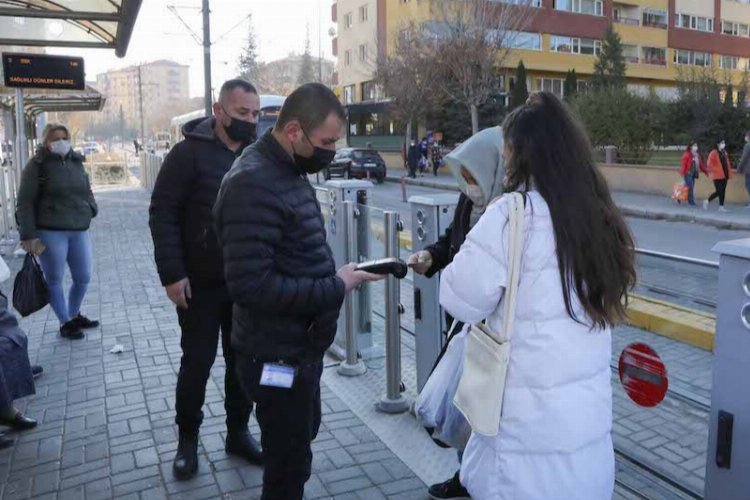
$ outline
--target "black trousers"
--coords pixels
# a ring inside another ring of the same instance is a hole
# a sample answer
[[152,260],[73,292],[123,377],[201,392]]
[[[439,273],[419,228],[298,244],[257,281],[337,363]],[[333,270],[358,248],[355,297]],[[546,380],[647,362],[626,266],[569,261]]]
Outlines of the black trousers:
[[715,191],[709,198],[709,203],[718,197],[719,199],[720,206],[724,206],[725,198],[725,194],[728,180],[726,179],[713,180],[715,187]]
[[321,420],[320,379],[323,367],[322,359],[305,364],[299,365],[292,389],[283,389],[259,385],[263,362],[242,356],[237,359],[238,375],[247,394],[256,404],[256,415],[261,431],[261,439],[264,455],[264,471],[262,500],[303,500],[304,486],[311,474],[312,456],[311,443],[317,435]]
[[225,380],[225,404],[227,429],[231,431],[246,431],[252,407],[252,401],[247,399],[240,386],[235,367],[235,356],[232,350],[230,339],[232,323],[232,302],[225,288],[210,289],[194,287],[188,310],[178,309],[178,317],[182,332],[181,345],[183,353],[177,382],[176,407],[176,423],[182,432],[197,432],[203,420],[202,406],[205,400],[206,385],[217,353],[218,343],[220,334],[226,367]]

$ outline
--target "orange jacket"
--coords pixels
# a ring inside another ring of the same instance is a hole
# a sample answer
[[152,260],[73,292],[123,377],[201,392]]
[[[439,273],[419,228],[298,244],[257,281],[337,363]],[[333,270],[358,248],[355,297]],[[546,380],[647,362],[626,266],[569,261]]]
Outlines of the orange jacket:
[[[693,159],[692,152],[689,150],[683,154],[681,162],[681,168],[680,173],[683,177],[689,173],[692,166]],[[708,170],[700,154],[698,154],[699,166],[700,171],[707,175],[709,174]]]
[[731,179],[733,175],[731,164],[726,150],[720,153],[716,148],[709,154],[708,163],[709,174],[713,180],[721,180],[726,179],[719,154],[724,155],[728,168],[728,178]]

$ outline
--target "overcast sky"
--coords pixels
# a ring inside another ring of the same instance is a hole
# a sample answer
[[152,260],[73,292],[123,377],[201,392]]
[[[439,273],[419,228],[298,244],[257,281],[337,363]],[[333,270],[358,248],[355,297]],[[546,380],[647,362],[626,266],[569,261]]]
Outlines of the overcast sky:
[[[331,0],[211,0],[211,38],[214,44],[212,48],[212,83],[216,89],[223,81],[236,75],[236,63],[247,37],[249,23],[246,16],[251,13],[260,59],[267,62],[284,57],[292,52],[301,53],[304,49],[306,27],[309,23],[312,54],[318,54],[318,32],[323,33],[320,39],[323,57],[332,59],[329,29],[336,26],[330,20]],[[50,53],[84,56],[87,80],[95,80],[97,74],[116,68],[161,59],[170,59],[190,66],[190,96],[201,96],[203,92],[203,51],[188,30],[167,7],[174,6],[179,14],[198,36],[202,36],[201,0],[145,0],[142,5],[126,57],[122,59],[116,57],[113,50],[49,49]]]

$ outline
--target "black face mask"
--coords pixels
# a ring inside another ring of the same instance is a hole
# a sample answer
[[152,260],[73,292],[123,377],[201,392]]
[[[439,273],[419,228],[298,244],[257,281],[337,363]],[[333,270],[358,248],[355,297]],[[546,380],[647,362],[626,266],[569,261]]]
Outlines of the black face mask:
[[314,146],[304,130],[302,130],[307,140],[313,147],[313,153],[311,157],[305,157],[298,155],[294,149],[293,143],[292,146],[294,153],[293,157],[296,165],[302,169],[308,174],[313,174],[317,173],[328,165],[332,161],[335,156],[336,152],[326,149]]
[[256,124],[254,123],[245,121],[232,117],[224,110],[225,114],[230,117],[230,123],[228,126],[224,126],[224,129],[230,139],[237,142],[244,143],[250,143],[256,141]]

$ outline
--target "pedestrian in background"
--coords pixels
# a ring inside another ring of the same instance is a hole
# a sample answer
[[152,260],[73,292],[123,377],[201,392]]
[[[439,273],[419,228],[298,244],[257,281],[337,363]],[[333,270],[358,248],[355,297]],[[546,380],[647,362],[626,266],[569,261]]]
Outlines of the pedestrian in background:
[[[611,327],[625,320],[627,291],[635,284],[634,242],[622,215],[612,200],[607,184],[597,169],[586,132],[569,108],[551,93],[542,92],[509,115],[504,122],[505,192],[522,192],[525,200],[525,228],[508,370],[503,397],[502,415],[497,435],[488,436],[472,433],[464,453],[460,479],[474,500],[564,499],[601,500],[613,497],[615,462],[612,438]],[[452,263],[441,273],[440,304],[458,320],[471,324],[485,320],[490,331],[502,331],[504,291],[508,284],[509,197],[504,197],[490,205],[468,235]]]
[[241,389],[235,370],[235,357],[230,340],[233,316],[233,304],[225,284],[222,255],[213,227],[212,209],[223,177],[246,146],[255,141],[255,129],[259,115],[260,99],[256,89],[245,80],[236,79],[225,82],[213,107],[214,116],[195,119],[185,124],[182,130],[185,139],[175,145],[167,155],[157,177],[151,201],[149,222],[154,243],[155,259],[161,281],[170,300],[176,305],[180,326],[182,355],[176,390],[176,421],[179,431],[179,442],[173,465],[173,474],[179,479],[189,479],[198,472],[197,446],[199,430],[202,423],[206,386],[216,355],[220,338],[226,365],[224,384],[226,395],[224,403],[227,429],[225,451],[243,458],[252,463],[260,463],[262,457],[259,445],[249,432],[248,427],[252,406]]
[[416,172],[419,165],[421,155],[418,147],[415,140],[413,138],[407,152],[408,177],[412,178],[416,178]]
[[[83,339],[82,329],[99,327],[99,322],[83,316],[80,311],[91,278],[92,264],[92,246],[88,230],[92,220],[99,212],[83,162],[83,156],[71,149],[69,130],[63,124],[49,124],[44,129],[42,145],[24,168],[18,193],[17,214],[22,249],[38,256],[49,290],[50,304],[60,323],[60,336],[70,339]],[[66,267],[70,268],[72,283],[67,299],[62,285]]]
[[701,171],[708,176],[708,171],[698,151],[698,144],[690,140],[682,158],[680,173],[684,180],[685,185],[688,189],[688,204],[695,207],[694,191],[695,183],[699,177]]
[[725,148],[725,142],[722,138],[717,144],[717,147],[709,154],[708,161],[708,167],[710,175],[714,183],[715,191],[707,200],[704,200],[703,205],[704,210],[708,210],[710,202],[717,198],[719,199],[719,212],[729,212],[724,206],[726,189],[728,182],[733,176],[730,160]]
[[[461,193],[454,214],[452,223],[434,244],[410,256],[408,262],[415,272],[430,278],[450,264],[463,244],[469,231],[477,223],[491,201],[502,194],[502,183],[504,175],[502,127],[497,126],[478,132],[446,156],[445,160],[456,178]],[[468,493],[461,483],[458,471],[453,477],[444,482],[431,485],[428,491],[431,498],[438,500],[468,498]],[[446,312],[446,324],[451,325],[454,319]],[[455,325],[454,332],[460,331],[463,325]],[[461,462],[462,449],[457,454]]]
[[346,294],[363,282],[381,278],[358,270],[354,264],[345,265],[337,273],[331,250],[326,241],[325,223],[308,176],[326,167],[335,155],[336,144],[344,134],[345,112],[336,95],[322,84],[312,83],[299,87],[286,98],[274,128],[269,130],[241,156],[223,180],[214,211],[215,223],[223,251],[225,275],[229,292],[236,305],[231,347],[237,351],[237,372],[244,389],[256,405],[256,416],[260,426],[265,459],[262,500],[302,500],[305,483],[311,476],[312,456],[311,443],[317,435],[321,421],[320,379],[323,369],[323,356],[335,337],[338,314]]
[[[738,173],[745,175],[745,186],[750,198],[750,130],[745,135],[745,143],[740,161],[739,161],[737,169]],[[750,201],[747,205],[747,208],[750,208]]]

